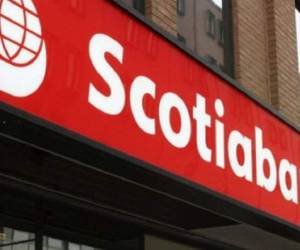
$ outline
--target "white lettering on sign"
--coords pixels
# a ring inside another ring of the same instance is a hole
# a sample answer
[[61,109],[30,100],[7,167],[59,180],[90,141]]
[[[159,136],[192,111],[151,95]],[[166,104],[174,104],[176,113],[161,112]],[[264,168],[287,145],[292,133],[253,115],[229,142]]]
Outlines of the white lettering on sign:
[[90,42],[89,53],[92,63],[96,70],[103,78],[106,81],[110,88],[111,92],[110,96],[106,96],[97,90],[97,89],[93,83],[90,83],[88,100],[91,105],[100,110],[108,114],[113,115],[117,115],[122,112],[125,105],[125,92],[123,84],[118,74],[113,69],[105,60],[105,53],[109,53],[115,57],[121,64],[123,60],[123,47],[115,40],[106,35],[102,34],[98,34],[94,35]]
[[[216,166],[222,169],[226,169],[225,152],[225,147],[227,147],[228,158],[232,171],[237,177],[249,182],[255,182],[260,187],[272,193],[278,185],[284,199],[292,202],[298,204],[298,188],[297,167],[286,159],[282,159],[277,167],[275,159],[271,150],[263,145],[263,132],[261,128],[257,127],[253,128],[254,134],[254,142],[248,137],[237,130],[229,131],[226,144],[225,131],[225,126],[220,119],[213,120],[211,115],[207,112],[206,105],[206,98],[199,93],[195,94],[195,106],[189,109],[183,99],[175,93],[171,92],[164,93],[161,98],[157,101],[156,92],[156,83],[146,76],[137,76],[133,81],[130,87],[130,106],[133,117],[136,123],[141,130],[150,135],[156,135],[156,123],[159,122],[162,131],[167,141],[173,146],[177,148],[184,148],[190,143],[192,132],[192,121],[191,116],[195,121],[195,127],[196,143],[199,156],[203,161],[212,163],[212,154],[215,153],[215,162]],[[109,115],[117,115],[121,114],[125,107],[125,88],[121,79],[117,72],[109,65],[105,58],[105,53],[111,53],[122,65],[123,59],[123,47],[119,42],[104,34],[98,34],[93,36],[90,42],[89,53],[91,61],[96,71],[105,81],[111,91],[110,96],[106,96],[99,91],[93,83],[90,83],[89,88],[88,102],[97,109]],[[146,95],[149,95],[158,106],[158,117],[149,117],[145,111],[143,105],[143,101]],[[225,114],[225,108],[221,99],[216,99],[214,109],[218,118],[223,118]],[[180,118],[180,129],[177,131],[172,127],[171,116],[171,109],[175,109],[178,113]],[[208,131],[213,129],[215,136],[215,152],[213,152],[213,148],[208,145],[207,140]],[[253,161],[253,149],[255,153],[255,158]]]

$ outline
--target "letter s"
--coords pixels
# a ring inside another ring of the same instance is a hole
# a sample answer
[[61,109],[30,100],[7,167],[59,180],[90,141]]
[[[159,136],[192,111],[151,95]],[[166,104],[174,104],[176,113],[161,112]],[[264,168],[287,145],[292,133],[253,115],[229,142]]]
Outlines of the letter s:
[[106,96],[99,92],[95,87],[93,83],[90,83],[89,87],[88,102],[96,108],[108,114],[113,115],[118,115],[123,109],[125,105],[125,92],[123,84],[118,74],[114,70],[107,62],[105,59],[105,53],[109,53],[113,55],[121,64],[123,60],[123,47],[115,40],[108,36],[104,34],[96,34],[91,38],[89,45],[89,54],[93,65],[97,72],[99,73],[109,86],[111,92],[110,96]]

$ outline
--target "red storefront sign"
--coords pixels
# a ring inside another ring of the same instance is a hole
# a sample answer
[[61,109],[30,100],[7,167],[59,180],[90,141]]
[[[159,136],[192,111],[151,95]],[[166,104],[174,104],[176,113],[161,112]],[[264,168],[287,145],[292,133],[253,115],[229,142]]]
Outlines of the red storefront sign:
[[152,164],[171,173],[292,223],[299,226],[300,222],[298,215],[300,211],[299,198],[300,137],[299,132],[290,127],[243,93],[194,59],[108,0],[94,0],[73,2],[49,0],[22,1],[18,0],[2,0],[0,8],[1,22],[0,69],[0,95],[1,101],[84,136],[90,139]]

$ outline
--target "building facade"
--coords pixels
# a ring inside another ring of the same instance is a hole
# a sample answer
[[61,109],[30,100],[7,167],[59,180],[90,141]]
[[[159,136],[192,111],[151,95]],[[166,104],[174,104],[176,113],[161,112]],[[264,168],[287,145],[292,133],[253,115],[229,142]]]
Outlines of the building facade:
[[[299,88],[300,84],[298,68],[295,12],[296,6],[295,1],[291,0],[284,3],[280,1],[231,1],[229,9],[224,12],[214,1],[196,1],[190,0],[178,1],[183,7],[177,4],[177,0],[161,3],[154,1],[146,1],[146,16],[165,30],[185,41],[187,47],[199,55],[207,58],[210,63],[224,67],[224,36],[232,36],[232,44],[231,51],[233,58],[233,72],[234,78],[247,89],[280,112],[295,125],[299,125]],[[231,27],[225,27],[225,34],[220,36],[220,27],[224,16],[231,17]],[[223,9],[227,8],[228,2],[223,0]],[[185,8],[182,14],[177,8]],[[210,18],[214,19],[214,24],[210,25]],[[133,6],[133,1],[127,2]],[[225,57],[231,57],[226,53]]]
[[[149,250],[276,249],[295,250],[300,248],[300,211],[297,191],[299,166],[300,84],[300,77],[298,69],[295,12],[300,2],[292,0],[163,0],[69,0],[61,1],[29,0],[25,1],[3,0],[0,4],[0,69],[5,64],[23,69],[43,55],[43,47],[48,53],[45,68],[36,66],[26,78],[21,74],[2,74],[0,80],[0,189],[0,250]],[[41,86],[23,94],[22,81],[46,69]],[[36,55],[24,64],[16,62],[27,58],[17,56],[24,51]],[[8,77],[19,80],[14,87],[4,83]],[[36,51],[28,45],[38,44]]]

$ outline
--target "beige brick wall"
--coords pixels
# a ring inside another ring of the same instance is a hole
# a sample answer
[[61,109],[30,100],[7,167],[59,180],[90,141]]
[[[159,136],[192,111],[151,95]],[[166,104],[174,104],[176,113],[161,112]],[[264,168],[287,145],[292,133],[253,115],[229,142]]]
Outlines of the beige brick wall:
[[270,32],[274,32],[275,42],[271,45],[274,46],[272,50],[276,51],[276,57],[269,57],[271,63],[275,65],[272,73],[277,76],[272,83],[272,90],[277,88],[276,93],[271,92],[272,96],[272,103],[286,116],[297,124],[299,125],[300,122],[299,117],[299,86],[300,85],[297,60],[296,32],[295,23],[295,0],[272,0],[273,4],[274,24],[275,24]]
[[164,29],[170,33],[175,36],[177,35],[177,19],[176,0],[145,0],[146,4],[146,16]]
[[234,37],[233,38],[234,43],[235,75],[237,81],[243,84],[246,88],[251,90],[258,96],[265,101],[270,102],[268,68],[267,59],[268,55],[267,48],[267,38],[266,31],[267,29],[265,21],[265,0],[232,0],[233,30]]
[[298,125],[300,120],[300,108],[299,104],[300,92],[300,84],[297,66],[297,53],[294,9],[295,11],[295,0],[232,0],[233,6],[233,24],[235,59],[235,72],[237,80],[262,99],[273,105],[276,109],[283,113],[288,119]]

